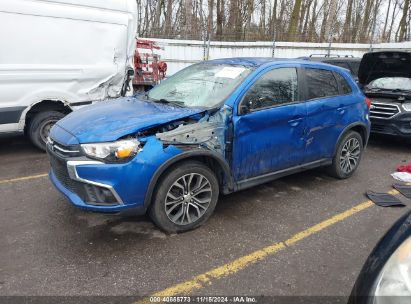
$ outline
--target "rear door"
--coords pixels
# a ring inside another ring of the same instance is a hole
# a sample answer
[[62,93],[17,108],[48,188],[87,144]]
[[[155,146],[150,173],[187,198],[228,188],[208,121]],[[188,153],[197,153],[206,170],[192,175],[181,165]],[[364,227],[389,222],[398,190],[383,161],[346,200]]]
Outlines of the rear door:
[[305,163],[311,162],[326,158],[330,158],[333,154],[334,148],[343,127],[342,123],[347,111],[344,99],[341,98],[337,81],[332,70],[313,68],[304,68],[305,84],[305,91],[307,102],[306,142]]

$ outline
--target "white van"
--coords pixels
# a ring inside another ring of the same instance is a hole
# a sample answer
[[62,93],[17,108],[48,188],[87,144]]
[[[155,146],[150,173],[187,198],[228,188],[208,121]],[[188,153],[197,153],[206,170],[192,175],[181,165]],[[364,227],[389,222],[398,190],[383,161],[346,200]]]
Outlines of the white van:
[[134,0],[0,0],[0,135],[25,132],[36,146],[44,149],[49,130],[54,123],[70,112],[93,102],[124,95],[132,74],[137,22],[137,6]]

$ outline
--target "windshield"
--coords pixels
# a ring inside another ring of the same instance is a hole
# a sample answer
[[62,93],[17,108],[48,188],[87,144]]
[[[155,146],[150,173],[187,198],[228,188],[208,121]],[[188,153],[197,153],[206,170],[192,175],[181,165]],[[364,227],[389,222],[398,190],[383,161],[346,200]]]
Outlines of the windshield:
[[371,82],[368,86],[369,89],[374,89],[395,90],[411,90],[411,78],[403,77],[382,77],[384,78],[379,78]]
[[174,103],[186,107],[199,107],[212,108],[223,102],[244,79],[251,72],[251,68],[238,65],[212,64],[195,64],[177,73],[151,90],[147,95],[148,98],[156,101]]

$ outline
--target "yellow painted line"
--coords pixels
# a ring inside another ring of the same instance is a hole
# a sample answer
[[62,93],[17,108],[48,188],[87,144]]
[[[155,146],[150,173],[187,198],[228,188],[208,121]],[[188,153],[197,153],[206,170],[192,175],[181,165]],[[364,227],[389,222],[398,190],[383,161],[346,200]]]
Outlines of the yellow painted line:
[[[233,261],[199,275],[188,281],[180,283],[158,292],[155,293],[151,296],[158,297],[184,295],[190,294],[194,291],[201,289],[211,284],[213,280],[218,280],[238,272],[255,263],[264,259],[269,256],[274,254],[305,239],[306,238],[315,234],[352,216],[359,212],[369,208],[375,204],[372,201],[368,200],[353,207],[341,213],[335,215],[290,237],[290,238],[284,241],[276,243],[241,257]],[[389,194],[398,194],[398,190],[391,190]],[[136,303],[148,303],[148,299],[144,299]]]
[[12,179],[0,180],[0,184],[11,183],[22,181],[31,180],[41,178],[48,176],[47,172],[42,174],[35,175],[29,176],[28,176],[17,178]]

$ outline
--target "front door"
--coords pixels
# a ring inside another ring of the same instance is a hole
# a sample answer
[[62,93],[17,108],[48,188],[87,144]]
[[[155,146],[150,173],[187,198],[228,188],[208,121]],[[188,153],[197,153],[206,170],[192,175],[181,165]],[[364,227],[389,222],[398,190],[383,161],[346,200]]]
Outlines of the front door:
[[233,118],[234,132],[232,160],[232,166],[235,179],[240,181],[299,165],[304,161],[304,131],[306,112],[305,102],[301,102],[298,84],[298,77],[297,68],[286,68],[272,69],[260,76],[244,95],[240,104],[240,113]]

